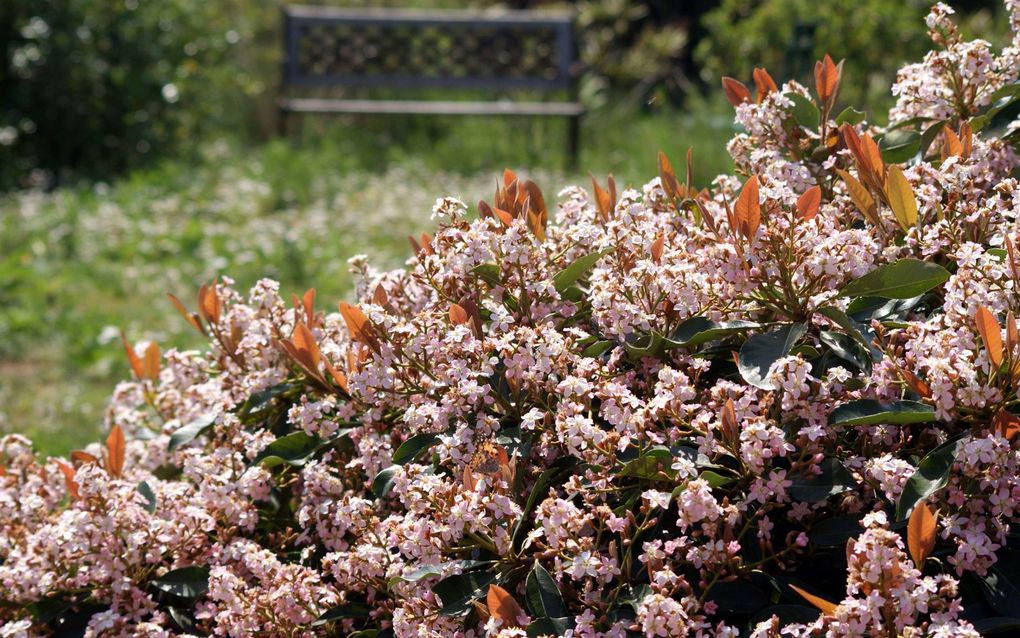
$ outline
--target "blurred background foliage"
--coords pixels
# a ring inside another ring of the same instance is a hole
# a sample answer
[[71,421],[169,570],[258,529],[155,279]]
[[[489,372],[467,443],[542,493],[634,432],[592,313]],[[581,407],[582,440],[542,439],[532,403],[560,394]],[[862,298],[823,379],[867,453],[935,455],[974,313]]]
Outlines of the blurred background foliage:
[[[5,0],[0,5],[0,187],[51,187],[74,179],[102,180],[157,158],[195,151],[197,141],[227,136],[240,145],[262,142],[275,131],[275,104],[280,57],[279,0],[162,0]],[[753,66],[764,66],[781,78],[807,76],[813,62],[825,52],[847,60],[844,100],[882,110],[889,106],[888,86],[902,60],[918,58],[927,47],[923,18],[927,0],[858,0],[849,11],[843,3],[808,0],[579,0],[575,2],[462,0],[336,1],[317,3],[350,6],[385,6],[570,9],[576,12],[584,72],[581,95],[592,110],[643,111],[704,105],[703,93],[714,92],[722,74],[747,80]],[[441,138],[460,122],[406,117],[368,128],[399,139],[403,136]],[[1002,11],[994,0],[966,0],[956,4],[973,30],[993,39],[1003,34],[988,31],[993,12]]]
[[[287,140],[276,137],[281,41],[279,0],[0,0],[0,430],[33,434],[46,451],[61,452],[97,436],[106,397],[128,370],[118,343],[120,328],[132,339],[158,339],[162,345],[198,345],[163,297],[167,291],[189,300],[201,282],[228,273],[245,289],[262,275],[279,279],[285,295],[315,285],[325,306],[350,293],[347,257],[364,252],[384,267],[396,267],[408,256],[405,235],[429,229],[428,211],[436,197],[449,194],[470,202],[490,196],[495,174],[505,165],[529,173],[552,198],[565,183],[586,183],[588,176],[564,174],[563,122],[490,117],[306,117]],[[331,0],[315,4],[381,7],[574,10],[584,71],[579,92],[589,111],[583,123],[580,167],[600,177],[612,171],[623,185],[638,186],[655,174],[655,151],[661,147],[679,167],[688,148],[694,147],[694,179],[699,186],[732,167],[724,145],[733,133],[732,110],[717,90],[722,74],[749,81],[752,67],[765,65],[778,79],[801,76],[824,51],[847,60],[843,100],[879,116],[888,105],[895,69],[926,51],[925,1],[857,0],[849,11],[846,3],[805,0]],[[1007,31],[998,0],[954,1],[966,31],[1001,44]]]

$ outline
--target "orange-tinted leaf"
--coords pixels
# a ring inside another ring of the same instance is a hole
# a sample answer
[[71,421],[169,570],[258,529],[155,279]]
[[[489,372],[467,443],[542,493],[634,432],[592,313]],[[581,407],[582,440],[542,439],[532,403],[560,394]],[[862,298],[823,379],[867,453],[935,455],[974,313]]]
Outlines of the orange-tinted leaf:
[[143,365],[141,360],[131,345],[126,338],[126,337],[122,330],[120,334],[122,340],[123,346],[127,355],[131,369],[137,378],[141,379],[145,378]]
[[310,326],[314,326],[315,315],[314,310],[314,304],[316,296],[316,290],[313,288],[309,288],[302,297],[302,303],[305,314],[305,321]]
[[796,205],[797,212],[800,217],[805,220],[810,220],[817,214],[821,200],[821,188],[817,185],[810,188],[798,198]]
[[745,184],[740,193],[734,206],[734,214],[738,229],[747,239],[752,239],[761,223],[761,212],[759,196],[759,178],[754,174]]
[[144,353],[143,368],[144,377],[154,381],[158,379],[160,370],[161,353],[158,344],[154,341],[150,341]]
[[984,344],[990,360],[997,370],[1001,365],[1003,360],[1003,354],[1001,332],[1000,326],[995,316],[986,307],[982,306],[978,308],[975,318],[975,324]]
[[106,441],[107,457],[107,470],[110,475],[120,477],[124,468],[125,454],[126,444],[123,432],[119,425],[114,425]]
[[898,223],[905,232],[917,224],[918,220],[918,210],[915,195],[911,186],[899,166],[895,164],[889,167],[886,189],[886,194],[891,208]]
[[929,556],[935,544],[937,527],[935,517],[927,503],[920,503],[913,511],[908,521],[907,538],[907,543],[910,554],[916,566],[920,569],[926,557]]
[[612,212],[611,199],[609,193],[600,186],[594,176],[591,177],[594,191],[596,208],[600,217],[604,222],[609,220]]
[[837,606],[836,604],[809,593],[802,589],[796,586],[791,584],[790,587],[806,600],[827,615],[833,614]]
[[459,325],[467,323],[470,319],[466,310],[458,304],[452,303],[449,309],[449,320],[454,325]]
[[846,171],[841,169],[836,169],[838,173],[846,184],[850,197],[859,210],[873,223],[877,223],[876,212],[876,204],[873,198],[866,188],[854,177]]
[[513,216],[508,212],[499,208],[493,209],[495,215],[505,227],[511,226],[513,222]]
[[884,173],[885,166],[881,156],[881,152],[877,144],[869,134],[864,134],[860,139],[862,151],[866,155],[869,170],[873,172],[879,180]]
[[294,332],[292,336],[292,342],[301,362],[312,372],[318,374],[321,358],[321,354],[313,335],[307,325],[303,323],[299,323],[295,325]]
[[346,375],[342,372],[338,370],[327,361],[325,364],[326,369],[336,383],[345,393],[349,393],[348,383]]
[[364,312],[358,307],[344,302],[339,302],[339,310],[344,319],[349,333],[352,339],[368,345],[378,352],[378,344],[376,340],[370,324]]
[[79,492],[79,486],[75,478],[75,469],[63,461],[59,460],[55,460],[64,477],[66,488],[73,499],[77,501],[80,497]]
[[924,398],[931,398],[932,394],[930,386],[924,381],[908,370],[903,370],[902,375],[905,381],[908,385],[915,393]]
[[189,312],[178,298],[172,294],[168,293],[167,296],[178,311],[186,320],[191,326],[204,335],[205,335],[205,330],[200,321],[200,317],[195,313]]
[[972,151],[973,139],[973,130],[969,122],[964,122],[960,128],[960,137],[962,146],[961,157],[970,157]]
[[735,406],[732,399],[728,399],[723,408],[720,419],[722,432],[727,442],[732,443],[739,440],[739,426],[735,412]]
[[775,82],[769,73],[763,68],[755,68],[752,74],[756,88],[757,100],[760,103],[765,96],[772,92],[777,92],[778,88]]
[[215,324],[219,322],[222,306],[218,294],[215,279],[214,282],[208,286],[202,285],[199,291],[199,310],[203,317],[210,323]]
[[1012,440],[1020,431],[1020,417],[1004,409],[1000,409],[993,418],[992,427],[992,432],[998,433],[1008,440]]
[[665,236],[660,234],[653,242],[650,248],[651,257],[655,263],[660,263],[664,248]]
[[70,453],[70,459],[79,463],[98,463],[99,459],[91,454],[81,450],[75,450]]
[[750,93],[745,85],[732,77],[724,76],[722,79],[722,86],[724,94],[731,105],[735,107],[745,102],[750,102]]
[[816,91],[821,101],[826,102],[834,95],[839,82],[839,70],[827,53],[821,61],[817,62],[815,66],[814,72],[816,87]]
[[526,616],[525,612],[513,597],[505,590],[499,586],[494,584],[489,586],[486,602],[490,616],[494,617],[501,621],[501,627],[521,627],[522,618]]
[[420,242],[423,250],[427,255],[431,255],[433,251],[431,247],[432,243],[432,237],[427,233],[423,232],[420,236]]
[[950,157],[963,155],[963,145],[960,139],[953,130],[948,126],[944,126],[943,131],[944,139],[942,151],[942,159],[944,160]]
[[503,174],[503,186],[508,187],[512,184],[517,181],[518,178],[514,171],[508,168],[505,168]]
[[409,235],[408,240],[412,248],[412,251],[415,257],[419,257],[422,252],[422,247],[418,242],[413,236]]
[[386,306],[388,303],[388,296],[382,284],[378,284],[375,289],[373,295],[373,303],[380,306]]
[[658,168],[661,185],[667,196],[671,198],[678,196],[679,184],[674,172],[674,170],[668,158],[660,149],[658,152]]

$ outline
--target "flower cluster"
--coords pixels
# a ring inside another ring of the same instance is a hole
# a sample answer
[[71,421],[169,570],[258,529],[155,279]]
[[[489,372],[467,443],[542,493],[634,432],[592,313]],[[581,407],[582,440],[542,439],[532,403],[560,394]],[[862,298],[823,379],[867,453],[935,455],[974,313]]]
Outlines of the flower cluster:
[[41,459],[22,436],[0,439],[0,636],[200,636],[651,636],[975,636],[1014,613],[1020,550],[1015,531],[1020,499],[1020,366],[1017,150],[1015,51],[961,42],[941,4],[928,20],[939,51],[904,71],[890,128],[869,127],[856,110],[835,110],[842,68],[827,57],[816,65],[814,90],[755,71],[755,92],[730,78],[723,84],[744,130],[729,145],[739,171],[698,189],[659,155],[659,176],[639,190],[595,181],[590,192],[568,187],[551,207],[536,184],[508,170],[476,215],[455,198],[438,199],[432,212],[437,232],[412,240],[414,253],[403,270],[380,272],[359,256],[351,261],[359,298],[325,314],[313,290],[287,299],[274,281],[262,280],[244,298],[226,277],[200,288],[196,312],[173,297],[185,321],[209,340],[205,353],[124,342],[135,378],[118,386],[107,413],[110,438],[62,459]]

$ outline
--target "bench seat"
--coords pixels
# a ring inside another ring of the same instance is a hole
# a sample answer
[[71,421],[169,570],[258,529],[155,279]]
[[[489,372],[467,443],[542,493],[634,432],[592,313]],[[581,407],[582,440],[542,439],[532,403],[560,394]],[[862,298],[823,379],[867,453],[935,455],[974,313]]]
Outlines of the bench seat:
[[469,101],[374,100],[303,98],[280,99],[279,106],[284,112],[304,113],[434,115],[497,115],[520,116],[555,116],[576,117],[584,114],[584,107],[580,103],[572,102]]

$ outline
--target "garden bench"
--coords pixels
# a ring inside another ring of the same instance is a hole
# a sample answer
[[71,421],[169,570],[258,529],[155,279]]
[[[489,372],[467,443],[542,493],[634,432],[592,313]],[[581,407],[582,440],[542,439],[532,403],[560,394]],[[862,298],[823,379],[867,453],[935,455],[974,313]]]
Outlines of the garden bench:
[[[287,114],[468,115],[558,117],[569,119],[566,148],[570,164],[577,164],[580,120],[585,110],[577,99],[577,69],[573,23],[571,15],[516,11],[498,12],[384,10],[289,6],[283,9],[284,56],[282,97],[279,102],[283,131]],[[339,88],[426,90],[426,97],[418,99],[345,99],[307,95],[317,89]],[[484,94],[487,99],[432,99],[435,93],[449,90]],[[525,92],[529,98],[538,93],[549,101],[509,99],[510,92]]]

